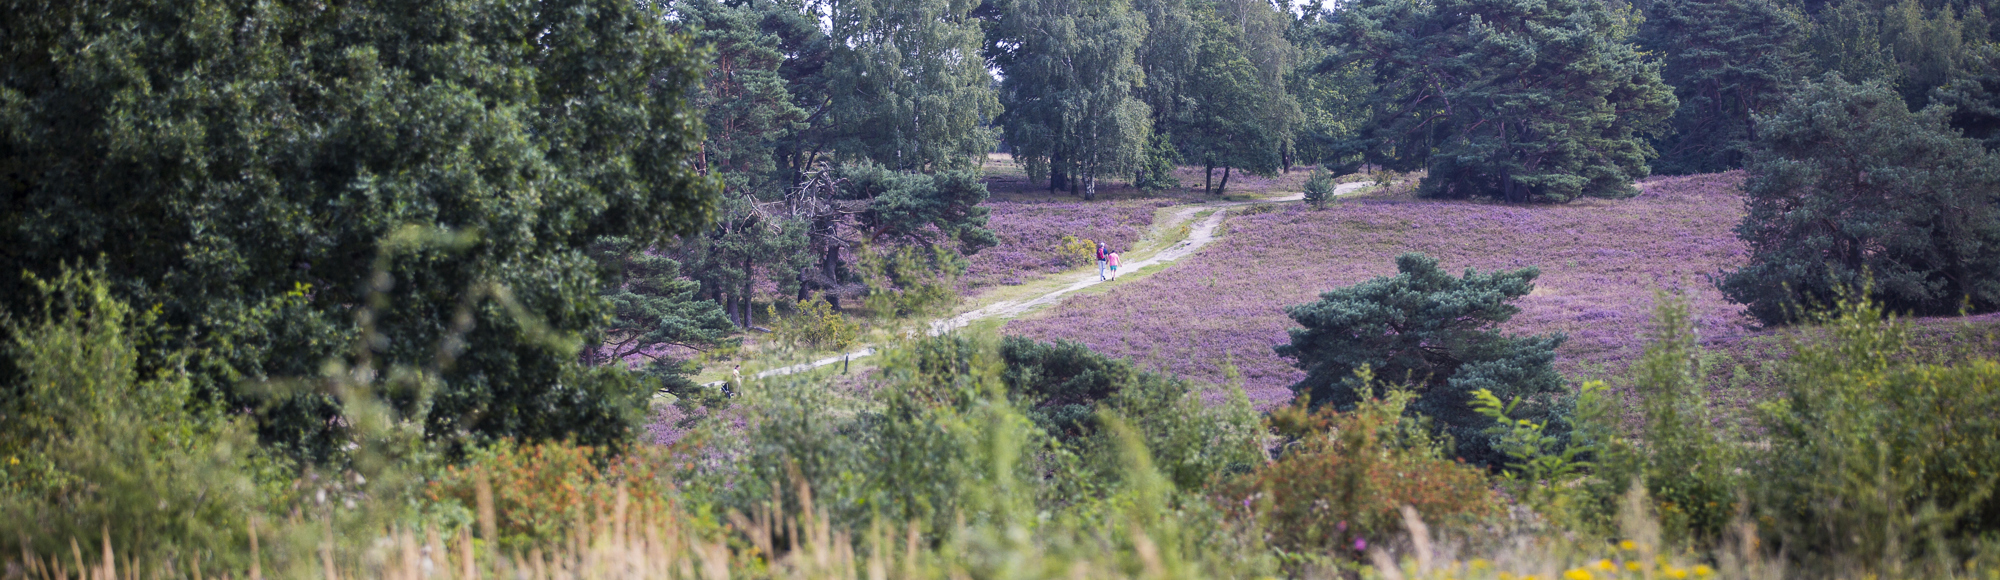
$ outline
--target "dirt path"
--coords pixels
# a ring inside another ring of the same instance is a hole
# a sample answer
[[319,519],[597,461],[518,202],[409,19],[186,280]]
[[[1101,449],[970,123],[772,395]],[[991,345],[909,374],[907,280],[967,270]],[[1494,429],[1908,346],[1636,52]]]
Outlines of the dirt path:
[[[1189,206],[1176,212],[1166,221],[1155,227],[1160,232],[1207,212],[1213,212],[1192,227],[1186,238],[1144,259],[1121,265],[1133,273],[1153,265],[1172,263],[1195,253],[1216,239],[1215,232],[1230,209],[1253,204],[1296,201],[1303,200],[1303,193],[1292,193],[1282,196],[1251,201],[1212,202]],[[993,318],[1014,318],[1059,303],[1067,295],[1106,282],[1097,278],[1095,271],[1088,271],[1076,277],[1074,282],[1062,288],[1030,298],[998,302],[946,319],[931,322],[928,333],[934,336],[964,327],[976,321]],[[754,378],[789,375],[872,355],[877,353],[873,346],[808,362],[756,372]],[[1332,195],[1342,196],[1359,190],[1371,184],[1365,181],[1337,185]]]

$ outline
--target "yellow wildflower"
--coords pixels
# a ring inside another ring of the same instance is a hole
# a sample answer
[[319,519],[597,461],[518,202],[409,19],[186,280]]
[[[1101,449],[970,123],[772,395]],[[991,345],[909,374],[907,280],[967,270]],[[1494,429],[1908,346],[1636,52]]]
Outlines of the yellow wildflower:
[[1622,550],[1631,551],[1638,549],[1636,543],[1630,540],[1626,540],[1619,543],[1619,546]]
[[1693,572],[1698,577],[1705,577],[1713,575],[1713,570],[1709,567],[1705,565],[1695,565]]
[[1625,563],[1625,568],[1630,571],[1637,571],[1641,570],[1642,566],[1638,562],[1634,561],[1629,561]]
[[1615,565],[1608,559],[1601,559],[1596,563],[1597,568],[1603,571],[1615,571]]
[[1677,580],[1683,580],[1688,577],[1688,572],[1684,569],[1677,567],[1672,567],[1667,570],[1666,575],[1670,578]]
[[1592,580],[1593,576],[1588,570],[1581,568],[1576,568],[1568,571],[1563,574],[1564,580]]

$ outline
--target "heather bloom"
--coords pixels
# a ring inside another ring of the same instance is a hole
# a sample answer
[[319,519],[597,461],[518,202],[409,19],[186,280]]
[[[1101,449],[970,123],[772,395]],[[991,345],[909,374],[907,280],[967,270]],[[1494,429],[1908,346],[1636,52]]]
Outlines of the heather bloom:
[[1705,339],[1722,340],[1745,335],[1752,327],[1741,306],[1726,302],[1704,276],[1738,267],[1747,259],[1747,249],[1731,232],[1745,211],[1738,188],[1742,172],[1648,179],[1639,196],[1624,200],[1586,200],[1562,206],[1516,206],[1464,201],[1354,200],[1319,212],[1296,204],[1284,210],[1229,218],[1224,236],[1209,248],[1143,280],[1127,283],[1103,298],[1067,302],[1038,317],[1012,322],[1005,332],[1046,340],[1070,339],[1112,356],[1127,357],[1147,368],[1220,384],[1230,380],[1227,368],[1233,366],[1252,399],[1266,406],[1291,398],[1289,387],[1304,375],[1272,351],[1293,324],[1281,308],[1316,300],[1320,292],[1395,273],[1394,256],[1417,251],[1437,258],[1448,272],[1472,268],[1485,272],[1536,265],[1542,271],[1534,292],[1514,303],[1523,310],[1501,328],[1509,334],[1532,335],[1561,332],[1570,338],[1557,352],[1556,369],[1571,377],[1585,369],[1617,373],[1643,352],[1644,332],[1654,306],[1654,289],[1663,287],[1689,296],[1696,327]]
[[1066,262],[1060,251],[1062,239],[1066,236],[1102,242],[1114,248],[1129,248],[1150,229],[1156,209],[1180,202],[1169,199],[1136,199],[1132,200],[1085,202],[989,202],[990,214],[988,227],[998,235],[1001,244],[970,256],[968,269],[960,279],[961,291],[971,295],[991,286],[1019,284],[1042,275],[1061,272],[1077,265]]

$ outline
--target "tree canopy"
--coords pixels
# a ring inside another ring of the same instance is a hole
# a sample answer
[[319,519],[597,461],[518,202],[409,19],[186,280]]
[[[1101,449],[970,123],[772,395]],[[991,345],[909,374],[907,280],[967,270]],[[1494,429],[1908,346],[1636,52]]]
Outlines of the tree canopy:
[[[0,83],[0,272],[0,301],[17,314],[34,298],[19,273],[53,276],[65,265],[99,265],[121,298],[156,309],[196,360],[198,388],[238,409],[255,409],[263,439],[318,457],[334,451],[340,437],[331,395],[313,391],[268,399],[238,385],[267,378],[316,376],[324,360],[352,355],[355,328],[370,325],[380,338],[367,346],[373,359],[435,369],[445,385],[425,410],[430,434],[621,441],[638,408],[632,384],[578,368],[574,357],[518,321],[488,288],[497,285],[556,334],[573,336],[600,323],[606,311],[585,245],[604,235],[656,241],[703,228],[715,211],[715,188],[689,168],[699,149],[700,125],[686,98],[701,60],[692,45],[667,33],[657,16],[625,0],[296,4],[195,0],[170,3],[50,4],[1,10]],[[470,234],[458,247],[384,245],[406,225]],[[449,363],[437,360],[462,307],[473,321]],[[384,307],[368,320],[356,320],[356,307],[378,302]]]
[[1528,3],[1503,0],[1449,0],[1421,3],[1392,0],[1364,0],[1344,9],[1324,40],[1335,49],[1318,67],[1330,71],[1357,63],[1372,73],[1374,87],[1367,101],[1367,118],[1336,154],[1359,153],[1366,161],[1399,170],[1428,170],[1421,187],[1425,195],[1455,198],[1486,196],[1513,202],[1561,202],[1583,197],[1623,197],[1636,193],[1630,182],[1649,173],[1646,160],[1654,155],[1643,134],[1659,129],[1676,107],[1671,88],[1661,81],[1658,68],[1616,34],[1616,22],[1604,3],[1582,0],[1554,0]]
[[1746,192],[1748,213],[1735,230],[1751,249],[1750,263],[1719,281],[1723,291],[1765,323],[1791,322],[1804,312],[1829,306],[1866,288],[1870,298],[1893,311],[1938,315],[2000,308],[2000,160],[1974,140],[1962,137],[1946,125],[1948,111],[1937,107],[1912,114],[1893,90],[1881,82],[1853,84],[1831,75],[1804,87],[1775,112],[1758,119],[1759,136],[1752,151]]

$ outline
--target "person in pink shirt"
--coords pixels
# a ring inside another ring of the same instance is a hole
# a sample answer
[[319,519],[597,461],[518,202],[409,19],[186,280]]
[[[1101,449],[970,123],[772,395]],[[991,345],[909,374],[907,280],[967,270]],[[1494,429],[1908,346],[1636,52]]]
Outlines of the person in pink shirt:
[[1116,278],[1120,262],[1120,256],[1116,251],[1112,251],[1107,254],[1107,260],[1110,271],[1110,276],[1113,280]]

